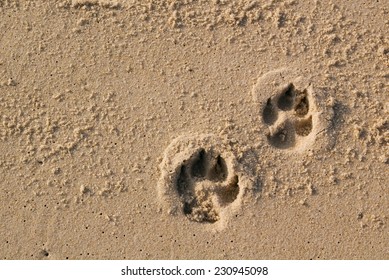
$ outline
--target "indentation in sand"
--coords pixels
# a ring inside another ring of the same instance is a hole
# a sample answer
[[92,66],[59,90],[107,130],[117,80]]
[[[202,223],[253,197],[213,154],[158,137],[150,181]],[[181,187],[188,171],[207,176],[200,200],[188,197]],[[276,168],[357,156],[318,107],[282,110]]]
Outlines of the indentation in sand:
[[212,224],[226,220],[231,214],[239,209],[243,202],[244,196],[247,196],[248,190],[253,189],[253,182],[255,181],[242,171],[235,157],[222,140],[212,135],[196,134],[194,135],[177,137],[168,147],[165,152],[163,161],[160,166],[161,172],[161,177],[158,184],[161,200],[168,208],[170,213],[180,213],[184,215],[191,221]]
[[252,93],[254,101],[259,102],[264,128],[267,132],[265,134],[269,144],[275,148],[287,151],[302,151],[313,146],[318,147],[326,146],[330,142],[329,128],[331,120],[333,116],[333,110],[324,99],[323,91],[314,89],[313,83],[304,77],[298,76],[289,69],[284,68],[269,72],[259,78],[253,89]]

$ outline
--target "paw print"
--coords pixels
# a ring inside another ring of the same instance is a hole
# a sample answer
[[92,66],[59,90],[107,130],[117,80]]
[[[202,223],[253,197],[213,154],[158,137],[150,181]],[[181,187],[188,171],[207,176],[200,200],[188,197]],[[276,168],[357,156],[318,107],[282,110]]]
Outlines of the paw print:
[[197,153],[192,156],[189,160],[182,165],[178,176],[176,185],[177,191],[183,202],[183,213],[191,220],[199,222],[206,222],[213,223],[219,220],[219,210],[236,200],[239,192],[239,180],[237,175],[230,175],[231,171],[228,166],[224,158],[220,155],[211,150],[207,151],[200,149]]
[[[252,95],[253,101],[259,105],[262,122],[258,123],[261,131],[266,131],[266,137],[269,144],[273,147],[283,151],[294,152],[302,152],[307,149],[326,149],[333,146],[334,142],[332,123],[334,112],[332,107],[333,101],[325,87],[313,87],[313,82],[308,75],[297,75],[296,69],[292,67],[276,69],[268,72],[259,77],[252,89]],[[269,93],[272,94],[269,99]]]
[[291,83],[277,95],[268,99],[263,109],[262,117],[264,123],[270,128],[267,137],[270,144],[275,147],[281,149],[289,149],[294,147],[312,132],[313,128],[312,114],[310,108],[310,97],[307,89],[299,90]]
[[232,213],[239,211],[244,199],[248,200],[249,189],[253,190],[255,180],[242,171],[243,168],[237,162],[227,143],[225,143],[211,134],[194,134],[196,135],[181,136],[174,140],[167,148],[160,166],[161,172],[161,176],[158,185],[160,198],[168,207],[169,214],[182,214],[191,221],[207,224],[213,224],[225,221],[230,217]]

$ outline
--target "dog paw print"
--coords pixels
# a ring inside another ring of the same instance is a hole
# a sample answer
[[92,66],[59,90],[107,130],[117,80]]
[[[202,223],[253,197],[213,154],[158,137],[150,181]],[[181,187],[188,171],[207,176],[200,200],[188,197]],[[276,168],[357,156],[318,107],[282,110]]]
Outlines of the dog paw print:
[[[262,120],[260,127],[262,131],[266,130],[266,137],[271,146],[275,148],[287,151],[303,151],[310,147],[317,149],[329,147],[333,142],[331,123],[334,114],[331,103],[331,99],[325,91],[325,88],[313,88],[312,83],[306,76],[297,76],[294,68],[282,68],[267,72],[261,76],[253,87],[252,92],[253,101],[259,104]],[[269,99],[269,93],[273,94]]]
[[310,98],[308,93],[308,89],[299,90],[291,83],[277,96],[268,99],[264,107],[262,117],[265,124],[269,127],[269,131],[267,135],[268,140],[271,145],[277,148],[284,149],[288,149],[296,146],[299,141],[310,135],[313,129],[313,123],[312,116],[310,113]]
[[209,224],[213,224],[225,220],[234,212],[238,211],[242,203],[244,196],[248,193],[247,189],[253,189],[253,184],[254,180],[243,172],[232,153],[228,149],[221,141],[212,135],[199,135],[181,136],[173,141],[166,150],[165,154],[160,166],[161,172],[161,176],[159,183],[160,198],[167,204],[170,214],[180,213],[187,217],[190,221]]
[[208,151],[201,149],[182,165],[177,178],[176,188],[183,204],[183,212],[190,220],[198,222],[205,222],[214,223],[220,219],[220,209],[227,206],[236,200],[239,192],[239,179],[237,175],[233,175],[225,159],[220,155],[211,150]]

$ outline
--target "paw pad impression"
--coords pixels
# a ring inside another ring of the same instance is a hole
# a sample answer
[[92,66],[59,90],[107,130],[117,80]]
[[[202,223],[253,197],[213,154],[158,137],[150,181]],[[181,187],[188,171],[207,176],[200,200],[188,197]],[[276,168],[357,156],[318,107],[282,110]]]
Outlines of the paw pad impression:
[[303,138],[309,136],[313,129],[313,125],[312,114],[310,114],[310,98],[308,93],[308,89],[298,90],[293,84],[289,84],[279,95],[268,99],[262,113],[263,120],[269,127],[269,132],[267,135],[269,142],[274,147],[282,149],[291,148],[296,146],[299,138],[303,141]]
[[212,224],[225,220],[240,208],[247,190],[251,188],[254,181],[245,174],[240,171],[240,167],[232,153],[223,145],[221,140],[211,135],[200,135],[182,136],[175,139],[169,146],[165,152],[164,158],[160,166],[161,171],[161,177],[159,181],[159,190],[161,199],[166,203],[171,212],[184,214],[190,221]]
[[261,115],[265,131],[266,137],[270,145],[275,148],[289,151],[304,150],[312,145],[315,141],[318,146],[323,146],[328,139],[324,136],[334,112],[325,105],[320,91],[314,92],[313,87],[308,81],[301,77],[294,78],[293,73],[286,69],[280,69],[269,72],[259,78],[253,89],[253,99],[257,102],[261,104]]

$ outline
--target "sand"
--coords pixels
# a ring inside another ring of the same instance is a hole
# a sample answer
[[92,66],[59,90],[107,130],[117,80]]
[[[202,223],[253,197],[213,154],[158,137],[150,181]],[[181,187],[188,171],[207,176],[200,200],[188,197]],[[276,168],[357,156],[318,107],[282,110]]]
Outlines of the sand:
[[388,1],[269,1],[200,0],[170,1],[0,0],[0,259],[389,259],[389,115],[388,80],[389,76]]

